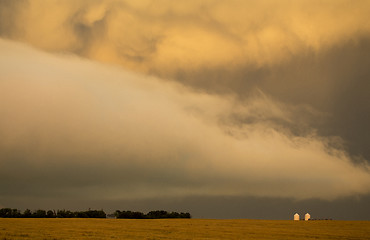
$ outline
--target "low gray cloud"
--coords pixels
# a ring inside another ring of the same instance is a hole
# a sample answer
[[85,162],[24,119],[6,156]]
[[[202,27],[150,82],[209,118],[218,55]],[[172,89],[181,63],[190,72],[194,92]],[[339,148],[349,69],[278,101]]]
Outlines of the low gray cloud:
[[[295,111],[281,103],[277,103],[261,92],[245,101],[237,101],[232,94],[228,97],[196,92],[183,86],[93,62],[89,62],[72,56],[49,55],[21,45],[2,40],[1,45],[1,117],[0,123],[1,183],[1,196],[25,195],[30,196],[71,196],[92,198],[103,195],[110,199],[122,199],[175,196],[203,195],[245,195],[279,197],[332,199],[342,196],[368,193],[370,176],[368,165],[355,166],[345,151],[333,147],[335,139],[321,137],[312,132],[303,136],[296,136],[276,122],[292,122],[295,118]],[[234,123],[234,118],[253,119],[240,125]]]

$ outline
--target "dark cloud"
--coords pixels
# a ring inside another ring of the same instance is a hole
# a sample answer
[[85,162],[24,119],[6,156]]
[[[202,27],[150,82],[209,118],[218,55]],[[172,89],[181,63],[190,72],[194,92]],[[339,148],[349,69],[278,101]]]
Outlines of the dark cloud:
[[[261,67],[254,67],[245,66],[238,69],[231,69],[227,66],[211,69],[203,69],[191,72],[179,71],[175,78],[185,84],[199,90],[211,93],[224,94],[235,93],[242,99],[247,99],[255,94],[256,88],[277,100],[291,106],[301,106],[293,110],[297,112],[297,117],[294,122],[278,122],[279,124],[288,128],[295,134],[305,134],[315,128],[321,136],[338,136],[342,138],[348,151],[355,156],[361,156],[366,159],[370,160],[370,153],[367,144],[370,140],[369,135],[370,130],[369,126],[370,100],[368,93],[370,89],[369,81],[370,73],[368,66],[370,59],[370,42],[368,37],[362,37],[354,41],[350,41],[318,53],[308,51],[302,55],[292,57],[290,61],[278,65]],[[241,124],[248,123],[254,119],[248,119],[238,118],[237,123]],[[273,118],[273,122],[279,121]]]
[[315,199],[301,201],[297,201],[287,198],[261,198],[237,196],[191,196],[179,198],[174,197],[127,200],[120,200],[102,199],[96,200],[89,198],[80,199],[72,198],[51,198],[44,197],[40,198],[24,197],[0,198],[0,202],[9,207],[27,209],[25,208],[36,209],[41,208],[78,210],[91,208],[94,209],[99,209],[103,208],[108,213],[118,210],[126,210],[148,212],[154,209],[166,209],[167,211],[190,212],[194,218],[211,218],[222,219],[226,218],[235,219],[239,218],[256,219],[266,219],[291,220],[296,212],[303,216],[306,212],[310,213],[313,219],[354,220],[369,220],[369,195],[359,197],[357,196],[338,199],[334,201],[326,201]]

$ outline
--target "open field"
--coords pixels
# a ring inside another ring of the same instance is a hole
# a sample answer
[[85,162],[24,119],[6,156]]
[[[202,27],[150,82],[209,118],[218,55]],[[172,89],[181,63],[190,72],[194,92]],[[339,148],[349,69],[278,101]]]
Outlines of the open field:
[[24,240],[33,239],[37,240],[76,239],[80,240],[87,239],[91,240],[98,239],[200,239],[311,239],[370,239],[370,221],[313,221],[305,222],[262,220],[216,220],[194,219],[167,219],[145,220],[107,219],[10,219],[0,218],[0,240]]

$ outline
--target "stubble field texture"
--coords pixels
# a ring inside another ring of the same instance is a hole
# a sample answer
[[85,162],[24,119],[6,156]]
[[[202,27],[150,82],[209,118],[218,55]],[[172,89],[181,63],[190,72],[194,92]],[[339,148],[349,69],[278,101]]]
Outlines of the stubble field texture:
[[10,219],[0,218],[0,240],[60,240],[75,239],[82,240],[87,239],[91,240],[112,239],[144,239],[148,240],[161,239],[273,239],[282,239],[286,240],[295,239],[370,239],[370,221],[301,221],[283,220],[279,221],[275,220],[217,220],[195,219],[167,219],[145,220],[109,219]]

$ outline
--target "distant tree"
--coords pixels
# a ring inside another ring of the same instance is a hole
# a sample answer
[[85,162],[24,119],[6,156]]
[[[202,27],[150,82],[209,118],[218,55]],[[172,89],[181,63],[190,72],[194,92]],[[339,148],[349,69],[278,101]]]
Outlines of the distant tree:
[[0,209],[0,217],[4,218],[8,218],[12,217],[12,209],[10,208],[4,208]]
[[65,218],[66,214],[65,215],[65,210],[57,210],[57,215],[56,213],[57,218]]
[[21,213],[20,210],[16,209],[12,209],[12,216],[13,218],[17,218],[21,217]]
[[85,212],[75,212],[74,214],[76,218],[89,218],[88,214]]
[[22,217],[27,218],[33,217],[32,216],[32,211],[30,209],[26,209],[23,214]]
[[121,211],[119,210],[117,210],[113,213],[116,218],[120,218]]
[[149,218],[157,219],[162,218],[169,218],[170,216],[167,211],[162,210],[158,210],[156,211],[151,211],[146,215],[148,219]]
[[88,216],[86,217],[93,218],[106,218],[106,213],[102,210],[89,210],[84,213]]
[[49,210],[48,210],[46,214],[46,217],[49,218],[55,218],[56,217],[53,211]]
[[180,218],[181,217],[179,213],[175,212],[172,212],[168,214],[168,217],[171,218]]
[[75,217],[74,213],[68,210],[66,211],[65,212],[65,217],[67,218],[71,218]]
[[102,210],[87,210],[89,211],[85,211],[75,212],[75,217],[80,218],[106,218],[106,213]]
[[[54,217],[61,218],[107,218],[107,214],[102,210],[98,210],[78,211],[72,212],[68,210],[57,210],[57,212],[50,210],[47,211],[40,209],[33,212],[29,209],[26,209],[22,214],[20,210],[16,209],[6,208],[2,208],[0,211],[0,217],[5,218],[56,218]],[[172,218],[191,218],[190,213],[169,212],[162,210],[151,211],[146,214],[138,211],[123,211],[117,210],[112,214],[109,215],[117,218],[136,219],[149,219]]]
[[57,213],[57,217],[60,218],[73,218],[75,216],[74,213],[68,210],[64,210],[65,209],[61,210],[58,210]]
[[191,218],[191,214],[187,212],[188,213],[185,213],[181,212],[180,215],[181,218]]
[[57,212],[50,210],[47,211],[40,209],[33,212],[27,208],[22,215],[19,209],[3,208],[1,209],[0,210],[0,217],[5,218],[13,218],[17,217],[26,218],[56,218],[54,217],[63,218],[106,218],[106,213],[102,210],[93,210],[89,209],[88,211],[80,211],[72,212],[68,210],[58,210]]
[[40,210],[35,210],[37,211],[33,212],[32,217],[37,218],[46,218],[47,214],[46,216],[46,211],[44,210],[38,209]]
[[141,219],[145,218],[145,215],[141,212],[125,211],[121,211],[117,210],[115,213],[115,215],[117,218],[134,219]]
[[113,215],[117,218],[136,219],[151,219],[170,218],[191,218],[191,217],[190,213],[182,213],[172,212],[170,213],[166,211],[162,210],[151,211],[146,214],[144,214],[140,212],[124,211],[116,210]]

